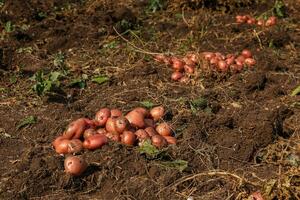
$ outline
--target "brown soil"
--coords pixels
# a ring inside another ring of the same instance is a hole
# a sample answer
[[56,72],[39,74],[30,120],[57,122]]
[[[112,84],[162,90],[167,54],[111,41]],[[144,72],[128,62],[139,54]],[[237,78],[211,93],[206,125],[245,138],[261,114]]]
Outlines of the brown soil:
[[[300,5],[296,0],[285,0],[285,17],[279,19],[276,27],[262,28],[245,24],[239,25],[235,23],[235,14],[251,14],[257,16],[272,8],[274,1],[243,1],[232,0],[216,1],[165,1],[161,10],[154,12],[147,11],[148,1],[122,1],[28,0],[5,0],[1,7],[0,22],[1,39],[0,44],[0,150],[0,199],[187,199],[190,195],[196,199],[247,199],[251,193],[259,190],[268,199],[300,199],[299,166],[300,162],[299,145],[300,123],[299,96],[289,96],[300,83],[300,31],[299,27]],[[112,142],[97,151],[86,151],[82,153],[90,164],[86,172],[81,177],[72,177],[64,173],[63,164],[64,158],[56,154],[51,145],[54,138],[61,134],[69,122],[80,117],[92,117],[100,107],[121,108],[125,113],[145,100],[164,105],[168,111],[166,120],[173,124],[176,130],[177,145],[166,149],[167,156],[154,160],[140,154],[137,147],[128,147]],[[170,81],[171,70],[153,60],[147,52],[171,52],[177,55],[183,55],[187,52],[218,51],[225,53],[238,52],[245,48],[252,50],[258,63],[254,69],[235,74],[226,74],[202,71],[198,65],[198,74],[193,76],[189,85]],[[40,69],[47,73],[51,71],[67,71],[68,75],[62,78],[60,87],[52,93],[39,97],[31,89],[34,82],[28,79]],[[182,171],[161,166],[161,160],[186,160],[189,167]],[[208,103],[207,107],[193,112],[189,102],[200,97],[205,98]],[[85,73],[89,78],[84,89],[68,86],[71,82]],[[110,77],[110,81],[101,85],[90,81],[92,76],[104,74]],[[25,118],[32,115],[37,118],[37,123],[17,129],[18,124]],[[62,63],[53,65],[59,54],[64,56]],[[125,37],[129,41],[124,41],[116,32],[113,27]],[[131,44],[146,51],[138,53]],[[12,24],[11,32],[6,31],[8,22]]]

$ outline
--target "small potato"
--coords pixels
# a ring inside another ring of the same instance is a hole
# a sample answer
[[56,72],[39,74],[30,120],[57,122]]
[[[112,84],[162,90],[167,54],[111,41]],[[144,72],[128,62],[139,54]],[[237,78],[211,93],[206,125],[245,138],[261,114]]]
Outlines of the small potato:
[[70,140],[68,139],[64,139],[66,138],[62,139],[52,142],[56,145],[54,147],[56,152],[59,154],[67,154],[69,150],[69,146]]
[[153,119],[146,118],[145,120],[144,118],[145,126],[146,127],[155,127],[155,123]]
[[113,118],[121,117],[123,114],[121,110],[117,109],[111,109],[110,113],[111,111],[111,113],[110,117]]
[[159,124],[156,128],[157,133],[163,136],[171,136],[172,132],[172,130],[168,123],[164,122],[164,123]]
[[113,133],[117,132],[116,128],[115,124],[116,125],[115,121],[116,123],[116,118],[108,118],[106,123],[105,128],[107,132],[111,132]]
[[172,80],[176,81],[180,80],[183,76],[183,73],[176,71],[172,73],[171,78]]
[[88,137],[90,138],[85,139],[83,143],[83,147],[86,149],[93,150],[98,149],[100,148],[108,142],[108,140],[106,136],[101,134],[97,134],[95,135]]
[[128,129],[130,125],[129,121],[124,117],[118,117],[117,119],[116,117],[115,124],[115,128],[116,132],[121,133]]
[[77,139],[73,139],[69,141],[68,148],[68,153],[70,154],[77,153],[81,151],[82,151],[83,147],[83,145],[81,141],[82,140]]
[[176,71],[183,71],[185,63],[184,61],[178,58],[174,57],[172,59],[172,68]]
[[155,106],[157,107],[153,107],[150,111],[150,116],[154,119],[152,120],[157,121],[163,117],[165,113],[165,110],[163,106]]
[[172,144],[176,144],[177,142],[176,138],[172,136],[163,136],[167,142],[167,143]]
[[145,127],[145,123],[144,118],[145,120],[145,114],[143,114],[143,113],[136,110],[133,110],[130,112],[125,116],[129,122],[131,126],[133,126],[135,128],[143,128]]
[[124,131],[122,135],[121,136],[121,142],[124,144],[131,146],[135,144],[136,140],[136,136],[133,132],[129,131]]
[[80,176],[86,169],[88,165],[85,160],[81,157],[75,156],[70,156],[65,159],[64,164],[65,172],[71,175],[76,176]]
[[150,139],[150,137],[147,132],[143,129],[140,129],[136,131],[135,134],[137,137],[139,141],[143,141],[147,139]]
[[156,132],[155,128],[151,127],[148,127],[144,129],[150,137],[155,136],[153,135],[158,135],[157,130]]
[[83,138],[85,139],[93,135],[97,134],[97,131],[95,129],[91,128],[87,129],[86,129],[83,134]]
[[167,142],[163,136],[159,135],[155,135],[151,137],[152,145],[157,146],[155,147],[161,148],[167,145]]
[[107,120],[111,115],[111,113],[110,109],[106,108],[101,108],[97,113],[96,112],[95,119],[97,126],[104,126]]
[[86,123],[86,118],[81,118],[79,119],[78,119],[69,124],[67,129],[64,133],[63,136],[66,138],[70,139],[74,138],[75,139],[79,139],[88,126],[87,121]]

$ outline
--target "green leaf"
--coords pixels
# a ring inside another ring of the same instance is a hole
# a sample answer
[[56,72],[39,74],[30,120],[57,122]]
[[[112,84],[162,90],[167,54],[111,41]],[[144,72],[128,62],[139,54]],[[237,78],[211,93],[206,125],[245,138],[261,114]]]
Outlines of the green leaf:
[[11,84],[15,84],[17,81],[17,77],[15,76],[11,76],[10,78],[10,82]]
[[13,31],[13,26],[11,22],[12,21],[9,21],[5,23],[5,27],[4,27],[6,32],[9,33]]
[[0,92],[5,92],[7,90],[5,88],[1,87],[0,88]]
[[295,102],[290,105],[295,108],[300,109],[300,100],[299,102]]
[[194,106],[198,108],[202,108],[202,109],[206,107],[207,107],[207,100],[205,98],[199,97],[201,98],[196,99],[191,102]]
[[107,76],[98,76],[93,78],[92,77],[92,81],[98,83],[98,84],[102,84],[110,80],[109,79]]
[[168,168],[173,168],[178,169],[181,173],[184,170],[188,167],[188,162],[184,160],[176,160],[172,161],[168,161],[160,162],[160,164]]
[[45,77],[43,71],[39,71],[35,73],[33,77],[30,78],[30,80],[35,81],[35,83],[32,88],[39,96],[46,94],[48,92],[49,92],[55,88],[57,88],[61,85],[60,84],[59,78],[63,76],[62,72],[54,71],[46,75]]
[[299,94],[300,92],[300,85],[292,91],[291,96],[295,96]]
[[145,100],[145,101],[140,102],[140,104],[146,108],[150,109],[151,108],[155,105],[150,101]]
[[193,113],[196,113],[198,109],[204,109],[206,108],[208,103],[207,100],[201,97],[192,101],[190,101],[190,107]]
[[204,110],[204,112],[209,113],[207,114],[212,114],[212,109],[210,107],[206,107]]
[[49,77],[50,81],[55,82],[57,81],[62,74],[60,72],[54,71],[55,72],[51,72]]
[[86,84],[84,80],[80,79],[74,79],[74,81],[73,79],[69,85],[70,87],[74,87],[77,86],[82,89],[85,88]]
[[176,13],[175,16],[176,18],[180,19],[184,16],[180,13]]
[[82,74],[82,80],[87,80],[88,79],[88,75],[86,74]]
[[105,44],[104,43],[103,47],[106,48],[112,49],[117,47],[118,43],[118,42],[114,40],[114,41],[109,42],[111,43]]
[[30,116],[24,119],[18,124],[17,129],[18,131],[21,127],[22,128],[28,125],[36,123],[37,120],[36,117],[32,116]]
[[285,6],[283,2],[280,0],[276,0],[276,1],[273,8],[274,10],[274,14],[279,17],[284,17],[285,13],[284,15],[284,6]]
[[138,151],[142,154],[143,153],[148,155],[152,157],[155,157],[161,153],[161,151],[156,148],[156,147],[152,145],[150,140],[145,140],[139,147]]
[[63,66],[65,61],[65,57],[63,53],[61,52],[60,52],[56,54],[55,53],[53,63],[55,67],[59,67]]
[[150,0],[148,6],[148,10],[149,10],[153,12],[157,12],[155,11],[159,10],[163,8],[163,4],[162,0]]

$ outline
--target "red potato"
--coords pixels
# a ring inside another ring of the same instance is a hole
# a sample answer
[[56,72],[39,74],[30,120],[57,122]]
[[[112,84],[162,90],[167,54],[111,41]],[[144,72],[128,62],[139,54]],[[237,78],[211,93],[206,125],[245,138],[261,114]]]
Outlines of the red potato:
[[144,129],[150,137],[155,136],[153,135],[158,135],[157,130],[156,132],[155,128],[151,127],[148,127]]
[[226,72],[228,70],[228,66],[226,62],[222,60],[220,60],[217,64],[219,70],[223,71],[221,72]]
[[165,122],[164,122],[160,124],[155,128],[157,129],[155,129],[158,134],[164,136],[171,136],[172,132],[172,130],[169,124]]
[[68,146],[68,153],[73,154],[73,153],[77,153],[81,151],[82,151],[83,147],[83,145],[81,141],[82,140],[77,139],[73,139],[69,141]]
[[251,66],[250,67],[255,65],[256,64],[256,60],[252,58],[247,58],[245,59],[245,63],[247,66]]
[[164,59],[164,63],[167,65],[171,65],[172,63],[172,61],[170,57],[165,57]]
[[96,122],[93,118],[93,120],[86,118],[84,118],[85,121],[87,126],[92,127],[98,126],[96,124]]
[[117,109],[111,109],[110,113],[111,113],[110,117],[113,118],[121,117],[123,114],[121,110]]
[[242,55],[244,59],[241,58],[241,60],[243,60],[247,58],[252,58],[252,54],[250,50],[246,49],[245,49],[241,52],[241,56]]
[[157,121],[163,117],[165,113],[165,110],[163,106],[155,106],[157,107],[153,107],[150,111],[150,116],[154,119],[152,120]]
[[235,59],[238,60],[242,62],[246,61],[245,60],[245,57],[242,55],[239,56]]
[[155,123],[153,119],[146,118],[145,120],[144,118],[145,126],[146,127],[155,127]]
[[75,156],[70,156],[65,159],[64,164],[65,172],[71,175],[76,176],[80,176],[86,169],[88,165],[85,160],[81,157]]
[[136,110],[133,110],[130,112],[125,116],[129,122],[131,126],[135,127],[136,128],[143,128],[145,127],[145,123],[144,121],[145,115],[140,112]]
[[244,23],[246,21],[242,15],[237,15],[236,18],[236,22],[239,23]]
[[252,17],[249,15],[245,15],[241,17],[246,21]]
[[237,59],[235,59],[235,63],[237,64],[234,64],[240,67],[238,68],[243,68],[244,64],[244,61],[241,61]]
[[202,54],[206,60],[211,60],[214,56],[215,58],[215,53],[209,52],[203,52]]
[[93,150],[98,149],[100,148],[108,142],[108,140],[106,136],[101,134],[97,134],[95,135],[88,137],[90,138],[85,139],[83,143],[83,147],[86,149]]
[[266,21],[265,25],[268,26],[272,26],[276,24],[276,19],[278,19],[274,16],[273,16],[269,17],[270,18]]
[[124,144],[131,146],[135,144],[136,140],[136,136],[133,132],[129,131],[124,131],[122,135],[121,136],[121,142]]
[[87,129],[86,129],[83,134],[83,138],[85,139],[93,135],[97,134],[97,131],[95,129],[91,128]]
[[167,145],[167,142],[163,136],[159,135],[155,135],[151,137],[152,146],[153,145],[156,147],[161,148]]
[[172,144],[176,144],[177,142],[176,138],[172,136],[163,136],[167,142],[167,143]]
[[218,52],[216,52],[215,55],[219,60],[224,60],[226,58],[222,53]]
[[196,63],[191,59],[186,56],[186,57],[183,58],[183,60],[185,63],[185,65],[189,65],[195,67]]
[[172,80],[176,81],[180,80],[183,76],[183,73],[176,71],[172,73],[171,78]]
[[257,25],[262,26],[264,26],[265,23],[263,19],[259,19],[257,22]]
[[88,126],[86,118],[82,118],[78,119],[69,124],[67,129],[64,133],[63,135],[65,138],[72,139],[72,138],[79,139],[82,135],[85,130]]
[[111,113],[110,109],[106,108],[104,108],[100,109],[97,113],[96,112],[95,119],[97,126],[104,126],[108,118],[110,117]]
[[250,17],[247,21],[247,24],[255,24],[256,23],[256,19],[251,17],[251,19]]
[[176,71],[183,71],[184,67],[184,63],[185,64],[183,60],[179,59],[180,58],[173,57],[172,60],[172,68]]
[[66,137],[62,136],[59,136],[56,138],[55,139],[52,143],[53,147],[57,146],[62,140],[66,140]]
[[254,192],[249,196],[251,196],[253,200],[264,200],[263,196],[262,196],[261,192],[257,191],[255,192]]
[[230,66],[231,70],[234,72],[238,72],[242,71],[243,67],[243,65],[240,65],[234,64]]
[[147,132],[143,129],[140,129],[136,131],[135,134],[137,137],[139,141],[143,141],[147,139],[150,139],[150,137]]
[[70,142],[70,140],[68,139],[63,139],[55,142],[55,147],[54,145],[55,151],[59,154],[67,154],[68,152],[68,146]]
[[226,58],[225,62],[226,62],[227,65],[231,65],[234,64],[235,60],[235,57],[233,56],[231,57]]
[[108,118],[106,124],[105,123],[105,128],[107,132],[111,132],[113,133],[117,132],[116,128],[116,124],[115,121],[116,123],[116,118]]
[[136,111],[140,113],[145,117],[148,117],[150,113],[149,113],[148,109],[141,107],[137,107],[132,110],[135,111]]
[[197,62],[198,64],[198,55],[195,53],[189,53],[186,55],[186,59],[187,58],[191,61],[196,64]]
[[191,65],[184,65],[184,71],[189,74],[193,74],[195,69],[195,67]]
[[109,132],[104,135],[111,140],[116,142],[120,142],[121,140],[120,134],[118,133],[111,133]]
[[118,117],[117,119],[116,117],[115,124],[115,129],[117,133],[121,133],[129,128],[130,125],[128,120],[124,117]]
[[231,58],[236,56],[233,54],[227,54],[225,57],[226,59]]
[[105,128],[100,128],[96,130],[97,134],[101,134],[106,135],[107,132]]
[[219,61],[220,59],[218,57],[214,57],[210,59],[210,64],[212,65],[216,65]]

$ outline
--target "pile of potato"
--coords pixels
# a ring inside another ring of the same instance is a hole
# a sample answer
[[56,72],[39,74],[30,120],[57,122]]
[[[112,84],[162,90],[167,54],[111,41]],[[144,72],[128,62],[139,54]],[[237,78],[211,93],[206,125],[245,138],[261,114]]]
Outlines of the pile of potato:
[[[80,152],[84,149],[91,150],[99,149],[110,140],[131,146],[137,145],[148,139],[152,144],[158,148],[166,147],[169,144],[176,144],[176,139],[172,130],[171,126],[162,119],[165,113],[165,110],[163,106],[157,106],[149,110],[142,107],[135,108],[129,112],[124,116],[121,110],[117,109],[101,108],[96,114],[94,119],[80,118],[70,123],[65,131],[52,142],[53,147],[58,154],[75,154]],[[67,173],[78,176],[86,169],[87,165],[85,161],[81,157],[75,156],[68,156],[65,161],[65,169]]]
[[204,52],[201,54],[203,58],[207,61],[210,66],[212,70],[218,70],[216,71],[226,72],[230,70],[234,72],[238,72],[243,70],[246,67],[252,68],[256,64],[256,60],[254,59],[251,51],[247,49],[244,49],[240,54],[234,55],[236,54],[231,54],[223,55],[222,53],[216,52]]
[[197,54],[193,53],[189,53],[182,58],[175,56],[167,56],[163,54],[159,54],[154,57],[154,61],[155,60],[159,62],[164,63],[172,68],[173,72],[171,76],[171,79],[175,81],[186,82],[189,80],[189,75],[194,73],[196,65],[198,64],[198,58]]
[[240,24],[244,23],[251,24],[257,24],[259,26],[266,26],[268,27],[276,25],[277,18],[274,16],[269,17],[267,20],[262,19],[258,19],[258,20],[253,17],[252,17],[249,15],[237,15],[236,18],[236,22]]

